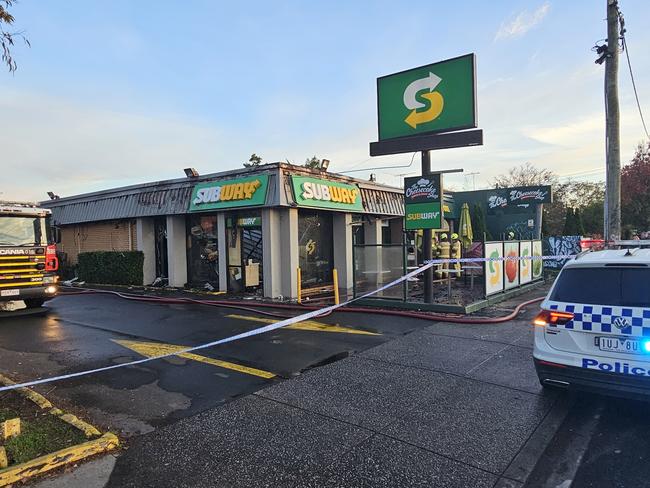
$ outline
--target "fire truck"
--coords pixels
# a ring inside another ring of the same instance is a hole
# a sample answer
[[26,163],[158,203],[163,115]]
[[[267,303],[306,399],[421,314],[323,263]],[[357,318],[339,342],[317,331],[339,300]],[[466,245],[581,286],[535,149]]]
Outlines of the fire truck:
[[28,308],[41,307],[45,301],[54,297],[58,291],[57,282],[58,262],[51,224],[51,211],[30,203],[0,201],[0,302],[23,300]]

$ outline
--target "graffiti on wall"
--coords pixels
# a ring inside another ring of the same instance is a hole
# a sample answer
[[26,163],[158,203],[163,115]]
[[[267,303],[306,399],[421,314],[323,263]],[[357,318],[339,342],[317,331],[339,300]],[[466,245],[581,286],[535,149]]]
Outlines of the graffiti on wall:
[[[579,253],[581,250],[580,244],[581,236],[558,236],[545,238],[543,242],[545,255],[562,256],[569,256]],[[552,269],[561,269],[569,259],[568,257],[565,259],[554,259],[544,260],[544,267]]]

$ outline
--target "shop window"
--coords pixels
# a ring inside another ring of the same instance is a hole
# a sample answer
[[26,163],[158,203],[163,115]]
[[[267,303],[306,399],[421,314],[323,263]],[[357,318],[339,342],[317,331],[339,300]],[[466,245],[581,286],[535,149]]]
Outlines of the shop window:
[[188,260],[189,282],[194,286],[218,289],[219,283],[219,263],[218,246],[217,215],[191,215],[188,220],[189,231],[188,236],[189,243],[188,250]]
[[302,287],[309,287],[332,283],[333,255],[333,230],[331,213],[302,211],[299,212],[298,224],[299,228],[299,263],[302,275]]
[[262,288],[263,283],[263,254],[261,218],[260,214],[237,214],[233,213],[227,219],[228,281],[228,288],[231,293]]

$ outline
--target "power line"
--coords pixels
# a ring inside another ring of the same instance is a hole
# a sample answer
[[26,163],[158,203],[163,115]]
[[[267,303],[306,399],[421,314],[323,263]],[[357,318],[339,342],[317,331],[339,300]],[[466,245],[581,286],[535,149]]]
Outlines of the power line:
[[338,173],[344,174],[369,171],[374,170],[394,169],[401,168],[406,168],[411,167],[414,161],[414,158],[417,153],[418,152],[414,152],[411,159],[410,163],[407,165],[402,165],[386,166],[369,168],[359,169],[344,171]]
[[619,9],[619,16],[621,28],[621,37],[623,50],[625,53],[630,75],[636,102],[643,127],[645,133],[647,138],[650,139],[650,135],[647,128],[644,118],[641,106],[640,104],[633,71],[631,65],[629,53],[625,36],[626,31],[624,18],[622,14]]

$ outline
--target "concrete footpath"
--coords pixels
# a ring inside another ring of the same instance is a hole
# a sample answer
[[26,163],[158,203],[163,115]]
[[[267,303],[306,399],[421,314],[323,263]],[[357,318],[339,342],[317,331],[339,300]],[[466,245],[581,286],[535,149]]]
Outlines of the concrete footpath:
[[351,357],[307,372],[299,377],[281,383],[137,438],[118,459],[106,487],[218,487],[354,487],[518,487],[524,482],[564,413],[562,395],[541,391],[532,364],[532,327],[529,322],[538,309],[533,305],[517,320],[495,325],[465,325],[437,323]]

